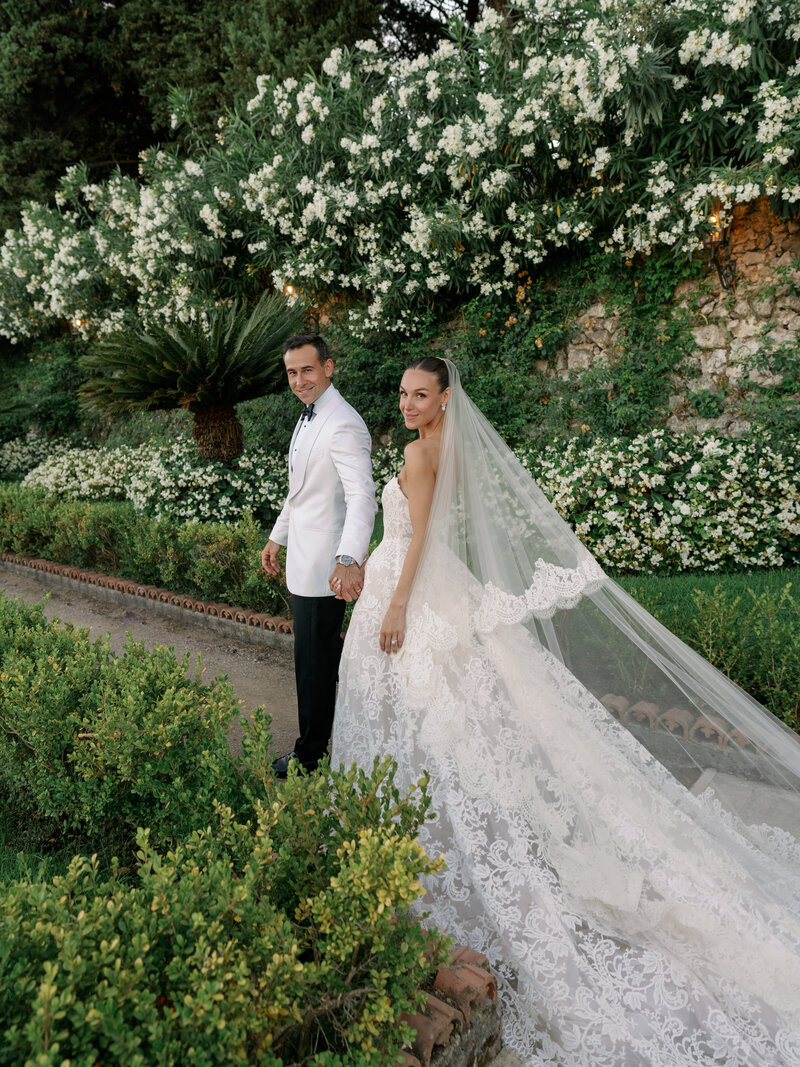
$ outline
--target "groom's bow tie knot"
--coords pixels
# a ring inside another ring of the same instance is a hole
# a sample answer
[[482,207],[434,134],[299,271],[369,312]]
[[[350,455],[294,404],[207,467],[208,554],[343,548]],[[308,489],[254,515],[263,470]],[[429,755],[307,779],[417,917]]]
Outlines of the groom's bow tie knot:
[[305,405],[303,411],[300,416],[300,420],[307,419],[311,420],[314,413],[314,403],[308,404],[310,405]]

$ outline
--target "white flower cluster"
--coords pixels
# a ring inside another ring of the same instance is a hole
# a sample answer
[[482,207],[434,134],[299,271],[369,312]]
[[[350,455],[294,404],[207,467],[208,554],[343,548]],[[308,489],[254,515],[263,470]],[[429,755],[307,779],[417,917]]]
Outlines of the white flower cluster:
[[[184,439],[169,446],[74,448],[66,442],[48,442],[37,439],[13,441],[0,452],[0,462],[7,462],[7,477],[28,471],[22,482],[23,487],[41,489],[50,494],[88,500],[130,500],[136,509],[160,518],[169,518],[187,522],[202,521],[235,522],[247,512],[269,519],[278,513],[288,490],[288,474],[285,455],[270,454],[259,448],[247,448],[231,468],[221,464],[200,462],[193,442]],[[397,473],[403,462],[402,451],[384,447],[373,452],[373,466],[379,491]]]
[[[515,0],[502,15],[489,8],[469,34],[456,32],[430,55],[390,64],[372,41],[334,50],[323,62],[321,75],[281,83],[262,76],[245,113],[221,116],[219,147],[191,161],[156,149],[142,153],[140,180],[118,175],[93,185],[80,167],[66,173],[55,209],[31,204],[0,246],[0,335],[16,341],[64,321],[88,337],[146,318],[196,320],[210,292],[231,292],[231,280],[264,274],[306,303],[334,293],[350,303],[355,332],[381,327],[404,331],[421,321],[437,293],[511,292],[517,267],[538,264],[551,250],[595,240],[607,254],[629,257],[666,246],[686,255],[701,249],[715,198],[724,206],[765,195],[795,204],[800,198],[795,162],[800,144],[800,38],[795,5],[744,0],[680,0],[647,9],[618,0]],[[657,50],[665,39],[676,45],[667,52]]]
[[[617,571],[714,571],[723,568],[771,567],[800,562],[800,448],[779,447],[767,437],[733,441],[715,436],[675,437],[657,429],[631,440],[600,441],[587,448],[575,439],[564,448],[518,450],[517,455],[564,518],[604,566]],[[73,450],[54,455],[24,478],[23,485],[82,499],[130,499],[136,508],[160,518],[168,517],[187,522],[206,521],[236,522],[247,512],[269,521],[282,505],[289,484],[285,456],[248,448],[233,468],[199,462],[191,442],[183,441],[168,447]],[[378,493],[403,465],[403,451],[390,445],[373,451],[373,471]]]
[[614,440],[583,447],[577,438],[562,449],[552,448],[519,456],[561,514],[604,566],[621,571],[714,571],[723,568],[773,567],[800,561],[800,450],[757,437],[735,441],[711,435],[696,437],[673,437],[662,431],[651,431],[632,440]]
[[280,508],[289,486],[285,457],[276,457],[257,449],[247,449],[231,468],[221,464],[200,462],[192,441],[181,440],[169,446],[151,446],[60,450],[29,472],[22,482],[23,486],[42,489],[51,494],[91,500],[130,500],[135,508],[159,518],[171,518],[183,521],[235,521],[247,512],[268,517]]
[[8,441],[0,445],[0,479],[19,480],[49,457],[56,457],[71,447],[68,442],[61,440],[53,440],[35,429],[30,429],[26,435]]

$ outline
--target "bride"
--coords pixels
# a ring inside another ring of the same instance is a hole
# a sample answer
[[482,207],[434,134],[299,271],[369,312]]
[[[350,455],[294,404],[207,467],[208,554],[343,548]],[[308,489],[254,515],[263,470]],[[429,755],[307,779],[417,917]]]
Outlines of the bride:
[[796,736],[659,624],[606,576],[464,392],[452,362],[427,356],[404,372],[399,409],[418,438],[406,447],[404,469],[383,491],[385,538],[370,559],[341,660],[332,760],[371,767],[375,756],[390,753],[399,764],[398,782],[410,787],[427,768],[435,817],[420,836],[430,854],[444,853],[448,869],[427,883],[426,921],[487,955],[498,980],[505,1042],[529,1064],[587,1067],[722,1065],[729,1067],[800,1066],[800,745]]

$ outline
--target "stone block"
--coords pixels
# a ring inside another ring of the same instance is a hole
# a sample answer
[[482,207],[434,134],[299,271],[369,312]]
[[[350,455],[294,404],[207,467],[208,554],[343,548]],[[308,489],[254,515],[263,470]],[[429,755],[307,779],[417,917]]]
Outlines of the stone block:
[[742,359],[752,355],[762,347],[762,342],[756,338],[747,338],[732,342],[728,359],[731,365]]
[[730,332],[734,339],[742,339],[759,336],[764,328],[764,324],[752,317],[747,319],[737,321],[730,323]]
[[606,317],[606,311],[604,303],[595,303],[579,316],[579,321],[589,319],[602,319]]
[[707,325],[696,327],[691,331],[699,348],[708,350],[713,349],[717,349],[726,345],[727,341],[726,333],[722,327],[716,324],[707,324]]
[[591,365],[593,352],[591,348],[570,345],[567,350],[566,355],[566,367],[570,370],[582,370],[586,369]]
[[705,377],[721,373],[726,370],[729,360],[729,353],[727,348],[718,348],[709,352],[705,351],[700,354],[700,364],[701,374]]
[[753,251],[745,253],[737,258],[737,266],[745,268],[750,268],[760,266],[764,263],[765,257],[762,252]]
[[774,347],[787,343],[798,341],[797,329],[776,327],[768,335],[768,342]]
[[781,319],[786,311],[790,311],[800,313],[800,295],[792,293],[786,293],[777,297],[774,310],[777,318]]
[[774,295],[770,293],[766,293],[756,297],[753,306],[753,310],[758,317],[763,319],[767,319],[771,317],[774,311],[776,303],[776,299]]

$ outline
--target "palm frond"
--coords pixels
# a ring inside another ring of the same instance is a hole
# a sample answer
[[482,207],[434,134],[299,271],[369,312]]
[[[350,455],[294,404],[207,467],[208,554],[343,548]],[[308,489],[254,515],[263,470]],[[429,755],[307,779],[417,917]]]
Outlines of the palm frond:
[[182,407],[194,411],[207,407],[233,405],[274,391],[283,381],[282,343],[304,327],[303,308],[289,306],[282,294],[264,294],[254,307],[242,302],[212,308],[200,321],[164,326],[154,325],[133,334],[120,332],[99,343],[81,363],[90,376],[79,392],[86,408],[118,415],[137,409],[156,410]]

